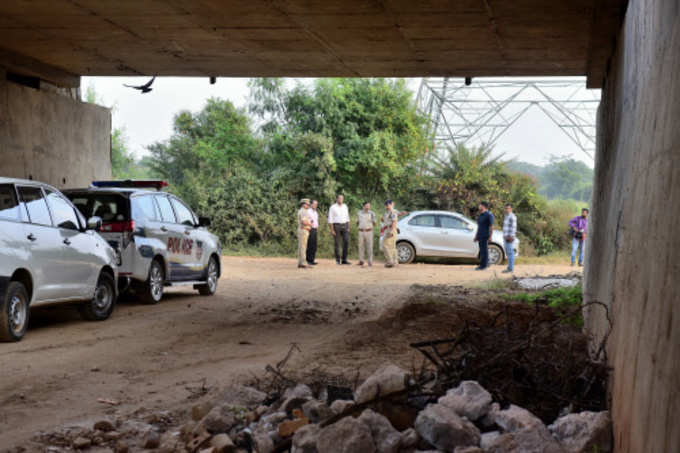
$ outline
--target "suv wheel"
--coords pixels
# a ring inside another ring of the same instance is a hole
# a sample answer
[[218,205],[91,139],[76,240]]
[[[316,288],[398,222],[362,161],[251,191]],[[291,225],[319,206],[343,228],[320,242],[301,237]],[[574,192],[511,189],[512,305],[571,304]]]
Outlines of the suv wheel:
[[22,339],[27,329],[29,318],[29,299],[28,294],[23,284],[19,282],[10,282],[7,289],[4,299],[0,301],[0,340],[5,341],[18,341]]
[[207,296],[215,294],[218,284],[219,274],[219,270],[216,258],[213,256],[211,256],[208,263],[206,278],[206,284],[198,286],[198,290],[201,295]]
[[106,272],[102,272],[97,283],[94,296],[92,300],[86,303],[82,304],[79,308],[80,313],[83,318],[89,321],[101,321],[109,318],[114,308],[115,300],[115,285],[113,277]]
[[143,289],[142,295],[142,301],[148,304],[156,304],[162,299],[164,288],[165,278],[164,271],[161,264],[158,260],[153,260],[149,270],[149,275]]

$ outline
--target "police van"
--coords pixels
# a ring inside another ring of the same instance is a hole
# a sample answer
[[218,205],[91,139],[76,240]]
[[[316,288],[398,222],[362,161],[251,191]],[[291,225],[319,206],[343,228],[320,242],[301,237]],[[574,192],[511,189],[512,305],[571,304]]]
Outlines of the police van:
[[128,180],[124,181],[94,181],[90,188],[65,190],[64,193],[86,217],[96,216],[102,219],[102,227],[100,233],[120,255],[119,284],[121,291],[129,290],[137,294],[147,303],[158,303],[162,298],[165,286],[191,285],[203,295],[211,295],[216,292],[221,270],[221,246],[218,238],[208,230],[210,219],[200,218],[178,197],[160,190],[168,185],[165,181],[151,180]]

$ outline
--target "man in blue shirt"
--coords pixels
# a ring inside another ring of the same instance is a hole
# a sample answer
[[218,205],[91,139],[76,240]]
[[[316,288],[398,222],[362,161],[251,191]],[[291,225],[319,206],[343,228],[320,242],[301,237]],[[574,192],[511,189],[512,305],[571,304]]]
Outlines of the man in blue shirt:
[[482,201],[479,206],[480,214],[478,218],[478,226],[474,241],[479,243],[479,248],[480,264],[475,270],[484,270],[489,266],[488,253],[488,242],[493,232],[494,216],[488,211],[489,206],[488,202]]

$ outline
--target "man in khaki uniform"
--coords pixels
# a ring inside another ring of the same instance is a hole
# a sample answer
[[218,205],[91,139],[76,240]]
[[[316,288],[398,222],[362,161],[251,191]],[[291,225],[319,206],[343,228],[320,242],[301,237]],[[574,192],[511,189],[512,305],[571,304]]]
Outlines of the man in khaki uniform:
[[309,211],[310,199],[305,198],[300,200],[301,208],[299,209],[297,214],[298,226],[297,232],[298,236],[298,268],[305,268],[309,267],[305,264],[306,256],[307,244],[312,223]]
[[359,246],[359,265],[363,266],[365,256],[367,259],[368,266],[372,266],[373,256],[373,231],[376,224],[376,215],[370,208],[370,202],[364,202],[363,209],[358,212],[357,219]]
[[391,268],[396,266],[398,262],[397,257],[396,243],[397,237],[397,231],[398,213],[394,208],[392,200],[386,200],[385,205],[386,211],[382,218],[381,232],[384,234],[383,239],[383,250],[385,257],[385,267]]

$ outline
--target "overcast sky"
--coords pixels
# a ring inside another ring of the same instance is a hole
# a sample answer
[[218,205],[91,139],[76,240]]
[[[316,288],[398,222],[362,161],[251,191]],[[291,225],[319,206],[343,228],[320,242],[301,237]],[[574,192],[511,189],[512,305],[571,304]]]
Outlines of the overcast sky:
[[[245,107],[249,91],[247,85],[248,79],[234,78],[218,78],[216,85],[210,85],[207,78],[181,78],[167,77],[157,78],[150,93],[142,94],[138,91],[123,86],[123,84],[139,85],[145,83],[149,78],[127,77],[83,77],[82,82],[83,94],[91,84],[104,105],[113,107],[113,126],[124,129],[129,147],[138,157],[146,152],[146,146],[158,141],[165,140],[171,136],[173,116],[181,110],[199,111],[209,97],[218,97],[231,100],[236,106]],[[536,164],[545,164],[550,156],[570,156],[583,161],[592,167],[594,162],[563,133],[561,129],[537,108],[532,108],[509,129],[498,141],[495,147],[496,153],[504,153],[507,158],[512,158]],[[408,85],[416,93],[420,84],[420,79],[408,79]],[[291,84],[297,81],[309,83],[310,79],[289,80]]]

